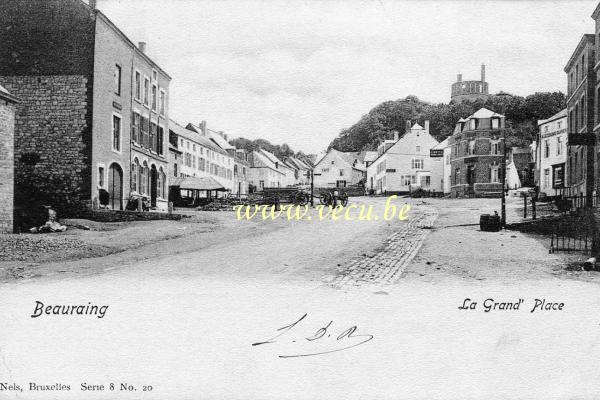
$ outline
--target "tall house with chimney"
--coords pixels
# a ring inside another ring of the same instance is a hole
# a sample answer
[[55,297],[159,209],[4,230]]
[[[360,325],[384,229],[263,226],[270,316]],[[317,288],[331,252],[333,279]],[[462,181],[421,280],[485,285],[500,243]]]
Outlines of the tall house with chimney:
[[[596,78],[594,71],[595,57],[595,34],[584,34],[576,47],[564,69],[567,76],[567,123],[569,132],[567,154],[567,194],[575,195],[586,194],[591,197],[594,189],[594,172],[595,158],[593,145],[595,141],[593,136],[594,128],[594,110]],[[593,146],[585,146],[589,143]]]
[[146,54],[144,42],[136,45],[96,7],[96,0],[4,0],[0,17],[0,60],[0,84],[20,98],[15,125],[15,196],[23,201],[37,201],[52,205],[65,215],[76,215],[92,206],[122,210],[129,195],[135,193],[147,196],[153,207],[167,209],[168,104],[170,76]]
[[411,121],[407,121],[405,133],[401,136],[395,130],[393,139],[384,140],[377,148],[377,158],[367,166],[367,179],[366,190],[376,194],[387,193],[407,194],[418,189],[439,192],[443,191],[443,165],[432,158],[430,150],[438,145],[438,141],[429,133],[429,121],[424,121],[424,127],[417,123],[411,126]]
[[455,102],[470,101],[475,101],[479,99],[486,100],[489,96],[489,91],[488,84],[486,81],[486,76],[485,65],[481,64],[481,80],[476,80],[462,81],[462,74],[457,74],[457,81],[451,85],[451,101]]

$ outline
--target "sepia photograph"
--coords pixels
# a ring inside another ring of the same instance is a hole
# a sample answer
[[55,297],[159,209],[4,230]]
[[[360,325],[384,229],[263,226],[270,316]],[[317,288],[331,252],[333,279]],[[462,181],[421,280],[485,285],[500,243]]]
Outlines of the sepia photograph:
[[600,43],[600,2],[593,0],[0,0],[0,399],[190,399],[275,400],[334,399],[447,400],[600,399]]

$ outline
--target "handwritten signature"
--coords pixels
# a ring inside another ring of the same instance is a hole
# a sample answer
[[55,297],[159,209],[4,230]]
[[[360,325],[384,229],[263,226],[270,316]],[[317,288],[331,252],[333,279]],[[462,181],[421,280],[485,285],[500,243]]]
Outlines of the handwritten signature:
[[375,336],[368,334],[357,334],[358,327],[355,325],[348,328],[335,335],[332,328],[333,322],[332,320],[325,325],[317,329],[314,334],[296,339],[290,339],[291,332],[305,320],[308,315],[306,312],[304,315],[294,322],[276,330],[277,334],[269,339],[261,342],[252,343],[252,346],[256,346],[277,343],[282,343],[282,339],[288,336],[288,343],[297,343],[296,340],[300,341],[299,345],[312,344],[320,349],[315,348],[307,352],[286,354],[277,356],[281,358],[306,357],[338,352],[359,346],[372,340]]

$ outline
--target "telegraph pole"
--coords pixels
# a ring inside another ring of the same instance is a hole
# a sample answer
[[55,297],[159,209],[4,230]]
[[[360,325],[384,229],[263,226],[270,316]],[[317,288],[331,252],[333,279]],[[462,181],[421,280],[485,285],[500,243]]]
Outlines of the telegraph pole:
[[502,186],[501,209],[501,223],[502,229],[506,227],[506,193],[505,189],[506,181],[506,126],[503,131],[503,154],[501,167],[502,173]]

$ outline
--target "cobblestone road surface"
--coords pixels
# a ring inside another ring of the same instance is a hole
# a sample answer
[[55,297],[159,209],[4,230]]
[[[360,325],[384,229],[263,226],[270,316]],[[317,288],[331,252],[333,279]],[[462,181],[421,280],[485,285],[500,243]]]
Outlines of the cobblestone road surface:
[[359,286],[365,284],[393,284],[401,277],[404,270],[418,252],[438,216],[437,208],[422,205],[413,209],[413,214],[406,224],[399,225],[400,229],[389,236],[382,247],[373,255],[365,255],[354,260],[348,265],[341,267],[338,274],[331,282],[332,287]]

